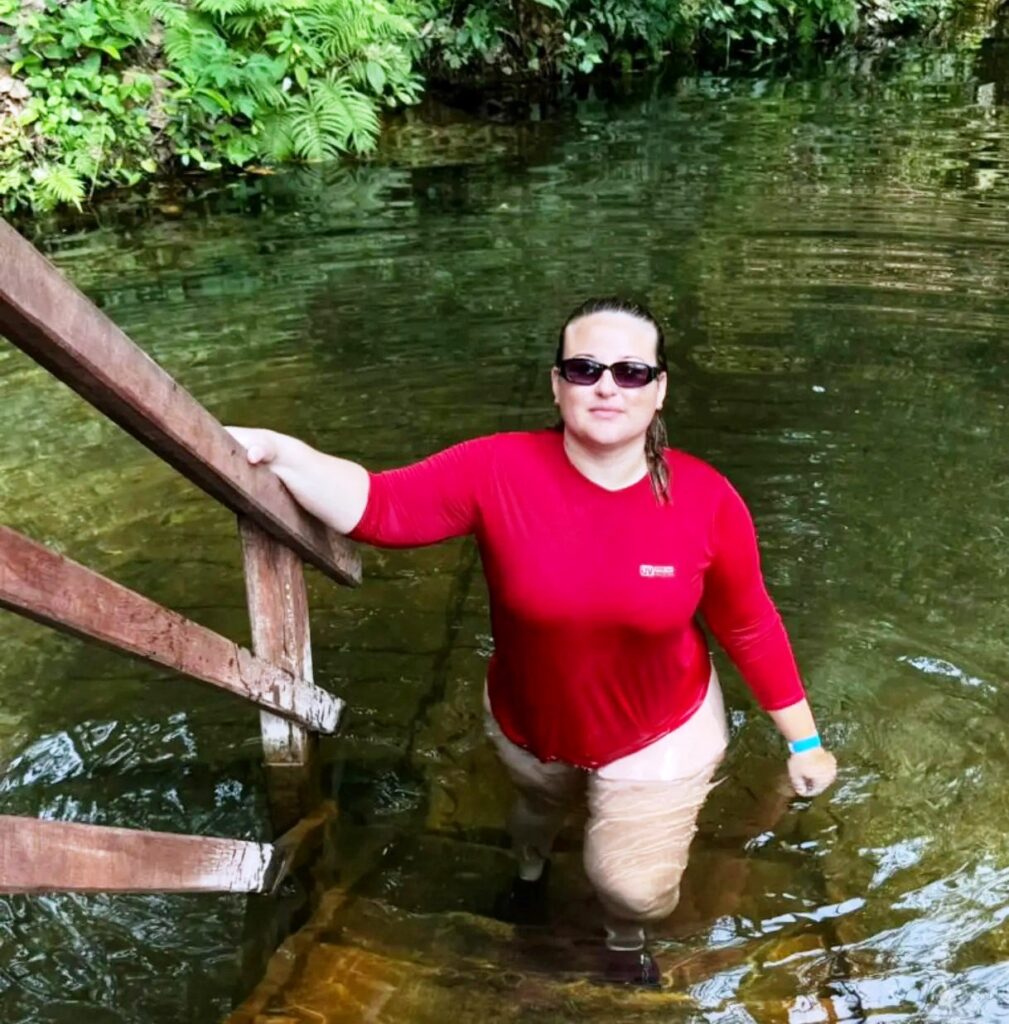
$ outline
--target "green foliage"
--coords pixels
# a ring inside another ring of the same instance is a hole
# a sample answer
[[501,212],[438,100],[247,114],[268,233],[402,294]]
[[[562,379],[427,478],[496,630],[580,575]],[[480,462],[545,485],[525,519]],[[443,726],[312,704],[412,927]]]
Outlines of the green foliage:
[[412,22],[384,0],[47,0],[41,11],[23,11],[18,0],[0,0],[0,77],[4,53],[12,55],[11,73],[31,93],[24,103],[0,113],[0,200],[7,211],[24,202],[40,209],[63,203],[79,204],[98,186],[134,183],[176,163],[208,170],[257,162],[329,160],[347,152],[365,153],[375,145],[382,107],[415,102],[421,90],[411,48],[416,32]]
[[22,16],[15,0],[0,0],[0,26],[5,27],[5,49],[16,57],[10,71],[25,85],[28,97],[15,114],[8,114],[0,123],[0,189],[6,209],[24,199],[43,209],[62,203],[79,204],[98,181],[128,183],[140,177],[128,167],[131,152],[138,152],[147,130],[140,106],[151,96],[150,78],[139,73],[125,75],[110,66],[141,41],[149,30],[149,22],[133,10],[126,10],[114,0],[86,0],[65,9],[65,17],[54,18],[48,9]]
[[566,78],[587,73],[604,64],[628,68],[637,64],[656,64],[671,47],[685,42],[690,28],[681,6],[668,0],[478,0],[468,3],[456,3],[451,0],[423,0],[420,7],[427,24],[421,39],[429,60],[450,72],[490,65],[507,74],[555,75]]
[[350,149],[362,151],[368,147],[380,128],[374,108],[363,95],[344,81],[334,80],[314,83],[291,103],[282,127],[295,154],[306,161],[318,161],[333,157],[340,151]]
[[698,34],[712,46],[731,52],[735,43],[744,50],[761,52],[795,42],[807,44],[824,37],[850,37],[857,31],[860,21],[859,0],[737,0],[730,4],[723,0],[703,0],[698,12]]
[[167,132],[182,160],[211,170],[223,160],[239,165],[253,159],[327,160],[347,151],[362,153],[372,148],[379,130],[380,104],[413,103],[418,97],[420,84],[405,44],[414,36],[413,24],[379,0],[192,0],[191,5],[172,0],[141,0],[142,5],[166,25],[163,48],[168,64],[162,74],[171,84],[166,100]]
[[622,70],[658,64],[668,53],[689,50],[725,57],[755,55],[822,40],[857,39],[859,35],[927,26],[949,19],[960,0],[418,0],[425,25],[420,37],[425,59],[437,72],[447,77],[492,71],[508,76],[555,76],[569,79],[602,66]]

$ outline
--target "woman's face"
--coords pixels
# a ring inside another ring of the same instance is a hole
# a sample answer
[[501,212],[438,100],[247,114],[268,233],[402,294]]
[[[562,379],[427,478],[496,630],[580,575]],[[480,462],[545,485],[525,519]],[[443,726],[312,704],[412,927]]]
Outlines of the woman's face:
[[[666,394],[667,379],[664,372],[646,386],[635,388],[618,387],[609,369],[592,385],[580,385],[567,382],[555,367],[552,373],[553,392],[566,430],[582,443],[590,447],[622,446],[634,441],[643,440],[655,412],[661,408]],[[584,357],[606,365],[626,360],[656,366],[657,335],[652,325],[628,313],[616,312],[601,312],[585,315],[567,326],[564,338],[563,358]]]

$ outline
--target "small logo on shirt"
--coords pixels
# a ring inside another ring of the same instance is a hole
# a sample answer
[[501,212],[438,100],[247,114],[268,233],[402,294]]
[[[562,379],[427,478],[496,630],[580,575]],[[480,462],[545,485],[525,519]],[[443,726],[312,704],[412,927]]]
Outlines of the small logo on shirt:
[[670,565],[659,565],[641,564],[639,567],[640,576],[646,578],[671,578],[675,576],[675,567]]

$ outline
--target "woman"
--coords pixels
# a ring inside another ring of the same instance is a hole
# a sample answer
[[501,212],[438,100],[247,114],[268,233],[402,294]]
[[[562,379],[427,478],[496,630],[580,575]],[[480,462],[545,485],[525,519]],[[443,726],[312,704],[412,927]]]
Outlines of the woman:
[[585,839],[584,864],[605,911],[608,978],[646,985],[658,984],[658,968],[646,948],[645,925],[673,911],[696,820],[728,741],[721,691],[696,615],[701,614],[789,745],[789,775],[798,794],[816,796],[834,780],[837,765],[820,741],[783,625],[764,588],[752,520],[740,497],[713,467],[666,446],[661,411],[667,388],[663,333],[648,310],[619,300],[591,300],[574,311],[561,331],[551,382],[562,429],[493,435],[468,441],[406,468],[376,474],[272,431],[233,428],[251,463],[268,465],[306,509],[341,533],[383,547],[422,545],[469,533],[477,536],[489,588],[495,651],[489,666],[485,703],[488,732],[518,791],[509,826],[519,867],[512,903],[527,904],[542,888],[551,844],[573,800],[586,790],[589,812]]

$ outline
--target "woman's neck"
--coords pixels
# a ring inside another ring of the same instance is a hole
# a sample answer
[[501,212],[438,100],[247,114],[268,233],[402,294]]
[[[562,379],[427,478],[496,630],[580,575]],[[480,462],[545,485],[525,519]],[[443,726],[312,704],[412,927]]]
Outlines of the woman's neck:
[[619,446],[595,446],[586,444],[565,430],[563,436],[564,449],[570,463],[590,481],[608,490],[618,490],[632,485],[647,475],[648,468],[643,439],[636,439]]

